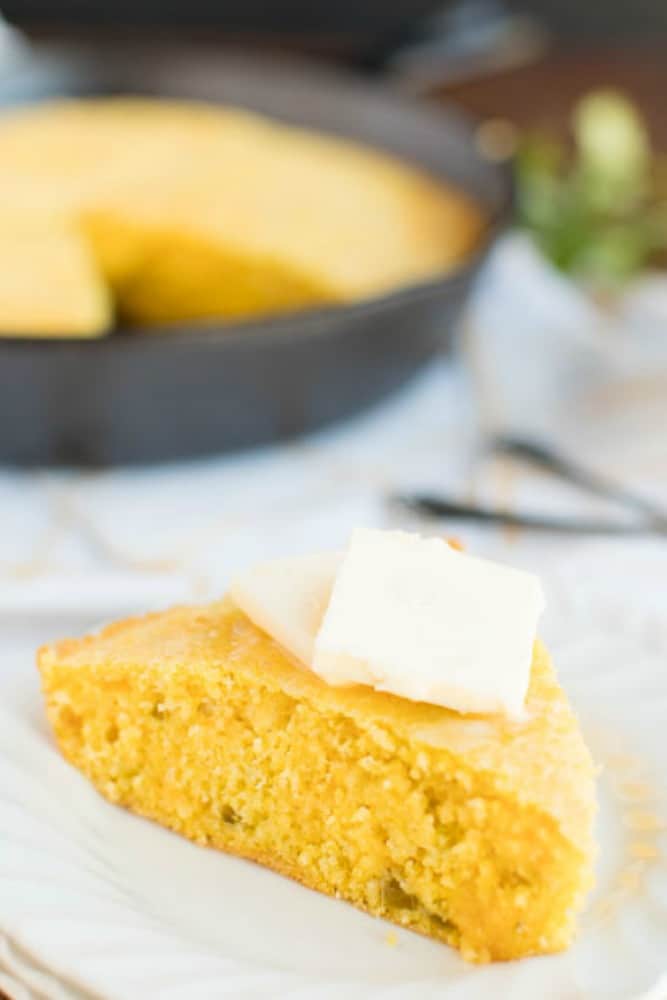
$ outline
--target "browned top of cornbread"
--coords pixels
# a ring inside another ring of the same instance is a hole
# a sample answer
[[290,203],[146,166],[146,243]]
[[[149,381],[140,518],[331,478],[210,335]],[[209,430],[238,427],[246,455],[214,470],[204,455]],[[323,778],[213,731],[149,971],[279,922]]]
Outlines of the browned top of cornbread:
[[337,710],[365,726],[389,727],[412,743],[465,758],[466,766],[491,774],[498,795],[508,794],[551,815],[565,836],[585,851],[591,840],[593,763],[579,732],[577,721],[557,680],[547,652],[539,642],[535,645],[531,679],[524,719],[517,722],[501,716],[465,716],[435,705],[417,703],[363,686],[331,687],[284,652],[271,638],[256,628],[229,599],[201,607],[185,606],[108,625],[101,632],[78,639],[66,639],[40,650],[38,662],[43,673],[56,665],[73,669],[122,665],[140,671],[158,666],[165,674],[174,671],[205,675],[214,689],[220,675],[232,667],[237,675],[261,673],[265,682],[287,692],[291,697],[307,700]]

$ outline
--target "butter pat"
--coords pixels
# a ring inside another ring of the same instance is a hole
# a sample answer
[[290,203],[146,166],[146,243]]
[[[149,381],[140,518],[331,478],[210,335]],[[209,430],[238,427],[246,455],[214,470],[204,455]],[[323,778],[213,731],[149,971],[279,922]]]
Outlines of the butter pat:
[[402,532],[360,530],[355,533],[337,573],[330,600],[315,642],[311,669],[332,685],[360,683],[410,699],[441,705],[463,713],[503,713],[520,716],[528,688],[537,623],[544,606],[544,597],[538,577],[456,551],[441,539],[429,539]]
[[400,532],[357,530],[346,553],[324,553],[267,562],[254,567],[233,582],[230,595],[249,618],[303,664],[332,685],[363,684],[416,701],[430,702],[464,713],[503,713],[520,716],[529,683],[534,638],[544,600],[539,580],[532,575],[459,552],[443,541]]
[[230,589],[231,598],[252,621],[309,668],[312,664],[314,641],[329,602],[335,576],[342,557],[340,553],[321,553],[304,556],[277,560],[257,565],[235,580]]

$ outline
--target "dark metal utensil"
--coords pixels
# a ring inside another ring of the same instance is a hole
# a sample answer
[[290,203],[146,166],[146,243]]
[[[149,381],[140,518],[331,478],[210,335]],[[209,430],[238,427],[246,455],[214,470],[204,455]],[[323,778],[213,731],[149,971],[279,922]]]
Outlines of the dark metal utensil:
[[651,521],[642,521],[626,523],[595,519],[571,518],[525,513],[515,513],[496,508],[462,503],[441,495],[418,494],[393,496],[391,501],[422,516],[458,519],[507,527],[520,528],[538,532],[577,535],[612,536],[638,536],[656,534],[667,534],[667,527]]
[[618,483],[614,482],[591,471],[542,442],[513,436],[495,438],[490,444],[489,449],[495,454],[502,454],[517,458],[591,494],[616,503],[641,514],[662,529],[667,530],[667,513],[653,502]]
[[516,436],[501,436],[490,441],[489,449],[492,453],[506,455],[519,459],[591,494],[620,504],[625,508],[641,515],[639,520],[628,522],[511,512],[500,509],[463,503],[447,497],[417,494],[391,498],[394,502],[423,516],[456,518],[541,532],[582,535],[613,536],[667,535],[667,512],[644,497],[583,467],[542,442]]

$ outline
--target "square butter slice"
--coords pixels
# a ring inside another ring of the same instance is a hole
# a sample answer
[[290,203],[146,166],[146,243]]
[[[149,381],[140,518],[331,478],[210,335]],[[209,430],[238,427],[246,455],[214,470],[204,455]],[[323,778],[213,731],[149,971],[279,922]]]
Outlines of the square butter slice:
[[520,716],[528,688],[537,623],[544,606],[543,592],[537,576],[456,551],[443,540],[405,533],[362,529],[355,532],[336,576],[331,598],[314,646],[313,670],[331,685],[360,683],[417,701],[441,705],[463,713],[503,713]]

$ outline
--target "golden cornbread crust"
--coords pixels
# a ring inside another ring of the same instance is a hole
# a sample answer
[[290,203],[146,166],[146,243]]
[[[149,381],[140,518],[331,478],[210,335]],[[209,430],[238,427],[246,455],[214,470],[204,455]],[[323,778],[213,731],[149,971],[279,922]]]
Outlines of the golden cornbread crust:
[[257,861],[324,893],[343,898],[365,910],[458,947],[467,959],[480,962],[557,951],[570,944],[576,914],[592,881],[594,794],[593,764],[544,648],[536,645],[525,721],[460,715],[439,707],[410,701],[362,687],[333,688],[299,665],[227,600],[205,607],[184,607],[108,626],[101,633],[44,647],[38,657],[48,715],[62,753],[107,797],[196,841]]

